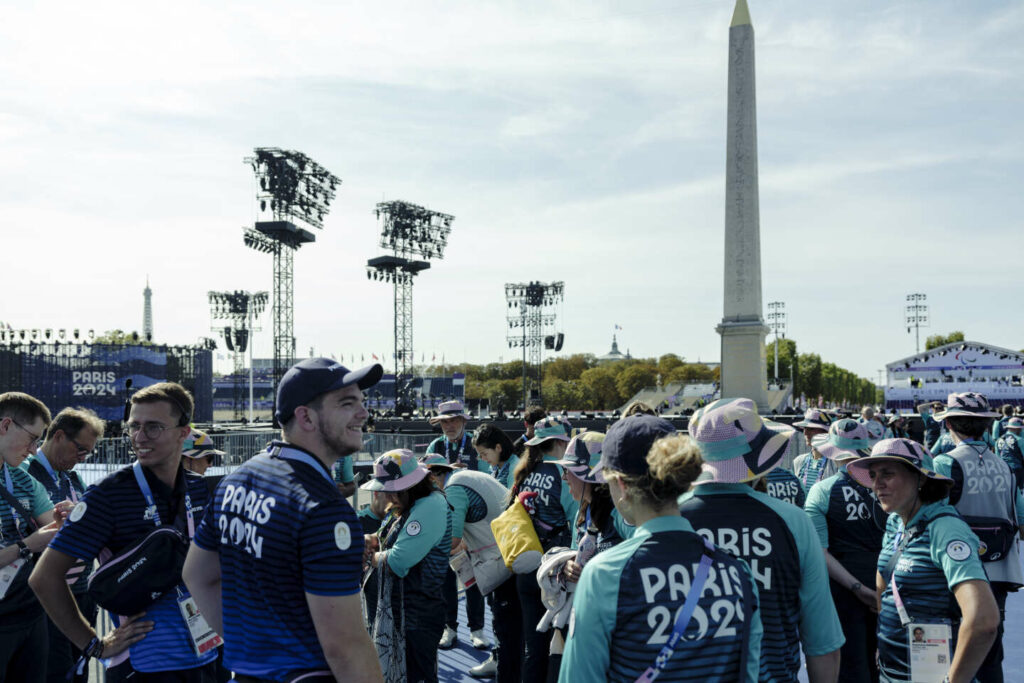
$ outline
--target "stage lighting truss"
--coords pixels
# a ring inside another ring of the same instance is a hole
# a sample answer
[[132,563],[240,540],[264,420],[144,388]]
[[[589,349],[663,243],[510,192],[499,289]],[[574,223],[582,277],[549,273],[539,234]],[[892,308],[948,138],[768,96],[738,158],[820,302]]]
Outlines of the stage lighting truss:
[[395,200],[376,204],[375,215],[381,223],[380,247],[391,251],[397,256],[408,258],[415,255],[428,259],[442,260],[454,216],[431,210],[409,202]]
[[272,254],[276,253],[281,249],[282,241],[270,238],[252,228],[244,228],[243,239],[245,246],[260,252]]
[[221,292],[210,291],[208,294],[213,322],[211,330],[223,334],[228,351],[244,353],[247,349],[251,332],[262,330],[256,321],[265,309],[269,300],[269,293],[265,291],[255,292],[237,290],[233,291]]
[[318,229],[323,229],[323,222],[341,180],[301,152],[268,147],[254,149],[254,156],[244,160],[252,166],[259,184],[257,198],[262,212],[270,211],[276,220],[296,219]]

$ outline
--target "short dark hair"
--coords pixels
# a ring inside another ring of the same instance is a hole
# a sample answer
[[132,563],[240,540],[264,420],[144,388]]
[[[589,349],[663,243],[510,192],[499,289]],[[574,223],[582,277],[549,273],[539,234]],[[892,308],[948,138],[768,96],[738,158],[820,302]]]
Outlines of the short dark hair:
[[105,430],[105,423],[94,411],[84,408],[73,408],[69,407],[61,410],[54,418],[50,424],[46,434],[46,440],[51,440],[58,429],[71,439],[75,439],[84,428],[96,434],[97,438],[102,438]]
[[191,393],[180,384],[173,382],[161,382],[143,388],[133,394],[130,400],[132,405],[165,402],[169,403],[171,407],[179,413],[178,426],[186,426],[191,422],[194,405]]
[[32,423],[38,418],[48,425],[51,420],[51,414],[46,405],[31,395],[21,392],[5,392],[0,395],[0,418],[9,417],[17,422]]
[[547,411],[542,406],[536,405],[532,405],[527,408],[524,414],[524,421],[528,424],[533,425],[538,421],[542,419],[548,415]]
[[982,438],[991,423],[991,418],[958,416],[959,417],[951,417],[946,418],[947,428],[969,438],[976,439]]

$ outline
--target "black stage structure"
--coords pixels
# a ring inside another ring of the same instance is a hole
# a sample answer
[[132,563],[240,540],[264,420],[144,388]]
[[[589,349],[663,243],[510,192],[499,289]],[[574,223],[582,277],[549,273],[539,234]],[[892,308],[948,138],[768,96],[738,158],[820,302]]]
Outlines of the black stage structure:
[[509,311],[507,320],[509,328],[507,338],[509,348],[523,348],[523,409],[532,402],[542,404],[542,347],[560,352],[564,339],[563,333],[553,334],[556,318],[554,306],[564,300],[564,281],[548,283],[533,281],[526,283],[507,283],[504,288]]

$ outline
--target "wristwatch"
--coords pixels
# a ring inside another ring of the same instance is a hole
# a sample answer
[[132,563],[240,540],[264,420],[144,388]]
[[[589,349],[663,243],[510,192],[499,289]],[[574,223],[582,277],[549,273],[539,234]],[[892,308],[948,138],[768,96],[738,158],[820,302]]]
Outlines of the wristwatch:
[[850,586],[850,591],[853,592],[857,592],[862,586],[861,582],[857,581],[859,582],[856,582]]
[[19,548],[19,557],[22,559],[27,559],[31,557],[33,553],[27,546],[24,541],[20,539],[16,541],[16,544]]

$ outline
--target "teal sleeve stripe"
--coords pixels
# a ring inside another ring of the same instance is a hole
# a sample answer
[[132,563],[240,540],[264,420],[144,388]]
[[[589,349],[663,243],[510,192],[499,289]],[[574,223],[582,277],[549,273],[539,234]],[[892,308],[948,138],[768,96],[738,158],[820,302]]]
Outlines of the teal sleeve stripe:
[[414,506],[394,545],[387,553],[387,564],[397,576],[404,577],[417,564],[426,557],[429,552],[441,539],[447,530],[445,516],[448,514],[444,497],[439,495],[431,495],[417,501]]

